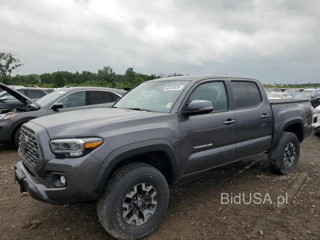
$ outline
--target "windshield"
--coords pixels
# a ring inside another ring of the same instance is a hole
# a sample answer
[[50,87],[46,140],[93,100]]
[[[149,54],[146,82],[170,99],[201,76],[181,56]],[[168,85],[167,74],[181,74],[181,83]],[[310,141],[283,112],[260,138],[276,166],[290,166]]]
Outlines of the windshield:
[[271,92],[267,94],[269,96],[267,97],[280,98],[282,95],[282,93],[276,92]]
[[118,101],[113,107],[120,108],[129,109],[133,109],[167,113],[170,112],[173,106],[180,95],[189,82],[190,81],[176,81],[171,80],[167,81],[146,82],[140,85],[129,92]]
[[312,94],[312,92],[301,92],[303,93],[299,93],[294,97],[297,98],[303,99],[310,98],[311,98]]
[[55,91],[37,100],[36,103],[41,106],[41,107],[51,103],[52,101],[60,99],[58,98],[67,92],[66,91],[62,91],[58,90],[56,91]]

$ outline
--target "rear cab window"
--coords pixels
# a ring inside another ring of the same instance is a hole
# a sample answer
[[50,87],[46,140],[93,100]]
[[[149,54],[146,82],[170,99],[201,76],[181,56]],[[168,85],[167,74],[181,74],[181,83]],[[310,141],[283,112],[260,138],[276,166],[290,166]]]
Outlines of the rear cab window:
[[236,106],[237,109],[246,108],[250,108],[254,107],[258,105],[262,102],[262,99],[260,91],[256,83],[255,82],[247,81],[231,81],[231,87]]

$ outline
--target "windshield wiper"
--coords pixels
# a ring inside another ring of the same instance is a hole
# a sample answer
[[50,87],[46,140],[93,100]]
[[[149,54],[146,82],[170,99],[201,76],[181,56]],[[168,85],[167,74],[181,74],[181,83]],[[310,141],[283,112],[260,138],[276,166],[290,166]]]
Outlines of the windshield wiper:
[[150,112],[152,111],[148,109],[136,108],[127,108],[126,109],[132,110],[143,111]]

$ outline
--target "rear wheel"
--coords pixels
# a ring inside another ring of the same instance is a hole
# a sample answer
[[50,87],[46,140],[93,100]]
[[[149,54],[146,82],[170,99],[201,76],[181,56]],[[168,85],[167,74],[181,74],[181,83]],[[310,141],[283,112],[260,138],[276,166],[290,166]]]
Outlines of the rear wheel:
[[145,163],[131,163],[117,170],[110,179],[104,191],[98,199],[97,208],[98,217],[102,225],[109,234],[118,239],[138,239],[148,235],[158,227],[166,211],[169,199],[169,190],[167,182],[165,178],[161,172],[155,168]]
[[292,172],[296,167],[298,163],[300,154],[300,144],[298,139],[296,135],[290,132],[284,132],[282,135],[277,147],[270,151],[268,155],[270,161],[270,165],[272,169],[279,173],[283,174],[287,174]]

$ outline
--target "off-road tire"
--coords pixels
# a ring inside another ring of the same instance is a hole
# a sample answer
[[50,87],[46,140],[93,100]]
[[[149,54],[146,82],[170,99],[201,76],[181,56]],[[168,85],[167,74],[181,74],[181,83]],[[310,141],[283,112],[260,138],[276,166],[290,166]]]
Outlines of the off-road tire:
[[[165,214],[169,200],[169,189],[167,181],[161,172],[155,168],[145,163],[131,163],[116,170],[107,183],[97,202],[97,212],[99,220],[106,231],[112,236],[117,239],[139,239],[148,235],[154,231],[160,224]],[[153,215],[144,224],[137,226],[131,226],[125,221],[122,215],[122,206],[124,198],[133,187],[142,182],[145,182],[153,186],[157,192],[157,206]]]
[[[282,135],[277,147],[276,147],[268,153],[268,157],[270,162],[270,165],[271,169],[278,173],[283,174],[288,174],[292,172],[297,166],[299,160],[300,154],[300,144],[298,139],[296,135],[290,132],[284,132]],[[286,147],[290,143],[294,144],[295,148],[295,157],[291,165],[289,166],[285,164],[284,156]]]

